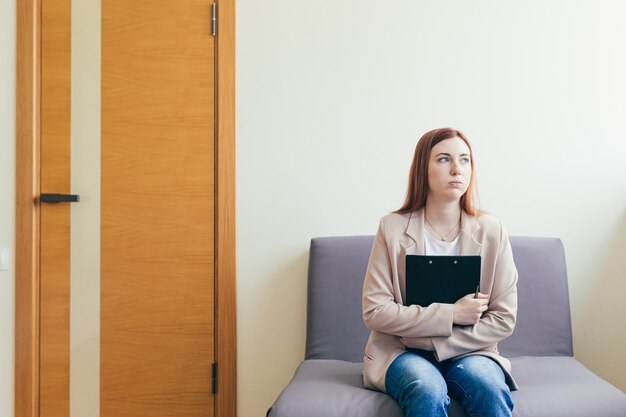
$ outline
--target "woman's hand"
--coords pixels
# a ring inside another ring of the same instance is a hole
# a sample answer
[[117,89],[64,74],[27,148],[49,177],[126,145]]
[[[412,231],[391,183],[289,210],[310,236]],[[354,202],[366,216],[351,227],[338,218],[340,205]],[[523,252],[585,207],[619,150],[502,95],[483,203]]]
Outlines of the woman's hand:
[[480,293],[478,293],[478,298],[474,298],[474,294],[468,294],[457,301],[453,306],[453,323],[460,325],[473,325],[477,323],[484,312],[488,310],[488,299],[489,295]]
[[424,350],[431,351],[435,350],[431,337],[401,337],[401,341],[406,347],[411,348]]

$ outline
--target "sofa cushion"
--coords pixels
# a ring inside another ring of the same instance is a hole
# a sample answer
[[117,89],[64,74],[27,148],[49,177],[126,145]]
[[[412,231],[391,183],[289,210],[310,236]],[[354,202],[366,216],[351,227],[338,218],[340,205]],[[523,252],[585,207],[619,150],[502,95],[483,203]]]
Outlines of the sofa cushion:
[[[569,357],[521,357],[512,359],[513,374],[521,389],[512,393],[515,404],[513,417],[594,417],[626,417],[626,395],[594,374],[573,358]],[[285,388],[268,413],[270,417],[403,417],[399,407],[388,395],[362,388],[362,363],[354,363],[336,360],[305,360],[298,368],[290,384]],[[449,417],[467,417],[457,401],[452,400],[449,412]]]
[[362,319],[361,297],[364,278],[374,238],[373,236],[348,236],[346,237],[328,237],[312,239],[309,256],[307,300],[307,333],[305,359],[335,359],[347,361],[362,361],[365,347],[369,332]]
[[584,417],[626,417],[626,395],[621,391],[596,375],[572,357],[527,357],[512,358],[513,374],[520,388],[512,393],[516,406],[514,416]]
[[381,417],[403,417],[397,403],[386,394],[368,390],[363,387],[362,376],[363,364],[334,360],[305,360],[298,368],[291,382],[283,391],[274,404],[268,415],[272,417]]
[[519,274],[518,285],[518,313],[513,335],[498,344],[500,353],[506,357],[533,356],[573,356],[572,333],[565,253],[561,239],[517,236],[510,237],[515,264]]

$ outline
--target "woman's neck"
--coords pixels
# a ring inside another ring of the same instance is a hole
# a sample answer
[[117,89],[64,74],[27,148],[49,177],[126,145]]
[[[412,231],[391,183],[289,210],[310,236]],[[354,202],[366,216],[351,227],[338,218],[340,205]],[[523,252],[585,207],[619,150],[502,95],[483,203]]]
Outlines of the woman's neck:
[[459,221],[461,214],[461,208],[458,201],[448,202],[440,202],[433,199],[427,199],[425,207],[425,215],[430,223],[432,223],[435,227],[439,226],[443,229],[452,227],[454,225]]

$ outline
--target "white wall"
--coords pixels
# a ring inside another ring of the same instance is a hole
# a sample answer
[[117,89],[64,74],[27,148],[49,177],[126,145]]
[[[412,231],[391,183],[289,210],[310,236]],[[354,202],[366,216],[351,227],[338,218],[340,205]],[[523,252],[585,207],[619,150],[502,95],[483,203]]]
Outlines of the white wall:
[[238,343],[239,417],[261,416],[290,379],[304,354],[307,251],[311,237],[330,235],[374,234],[380,217],[402,204],[413,148],[420,135],[434,127],[453,126],[464,131],[473,143],[483,207],[504,221],[512,235],[559,236],[565,244],[569,273],[576,356],[587,366],[626,391],[626,331],[624,325],[626,283],[626,134],[624,128],[626,105],[626,55],[624,51],[626,3],[619,1],[528,1],[519,3],[498,1],[382,2],[349,0],[322,3],[289,0],[239,1],[237,12],[237,142]]
[[[347,0],[325,4],[289,0],[239,1],[237,13],[237,171],[239,417],[261,416],[290,379],[304,352],[307,255],[310,238],[327,235],[374,234],[379,217],[401,205],[413,147],[420,134],[434,127],[454,126],[468,133],[474,148],[483,207],[504,220],[511,234],[561,237],[567,250],[576,355],[588,367],[626,391],[626,335],[622,322],[626,309],[622,296],[626,291],[626,135],[622,121],[626,112],[626,60],[621,41],[625,36],[626,5],[619,0],[569,2],[564,0],[549,2],[446,1],[429,3],[401,0],[389,3]],[[14,107],[15,0],[0,1],[0,247],[14,247]],[[13,355],[14,283],[12,270],[0,272],[0,417],[13,416]]]
[[0,4],[0,249],[10,249],[10,263],[9,270],[0,270],[0,417],[8,417],[14,415],[14,285],[14,267],[15,203],[15,52],[16,48],[15,23],[15,0],[2,0]]

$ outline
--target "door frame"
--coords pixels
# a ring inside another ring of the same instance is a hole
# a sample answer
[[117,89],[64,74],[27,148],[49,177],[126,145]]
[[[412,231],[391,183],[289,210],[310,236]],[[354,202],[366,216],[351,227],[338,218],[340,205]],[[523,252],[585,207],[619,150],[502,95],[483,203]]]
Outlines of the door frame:
[[[39,417],[39,298],[40,282],[39,259],[40,237],[40,210],[38,199],[40,192],[40,155],[41,133],[40,129],[41,55],[41,0],[17,0],[16,30],[16,212],[15,257],[15,417]],[[216,328],[215,355],[217,366],[217,387],[215,397],[215,417],[236,417],[236,222],[235,197],[235,0],[215,0],[218,6],[218,19],[219,31],[216,37],[216,104],[215,199],[216,203],[215,218],[215,324]]]

